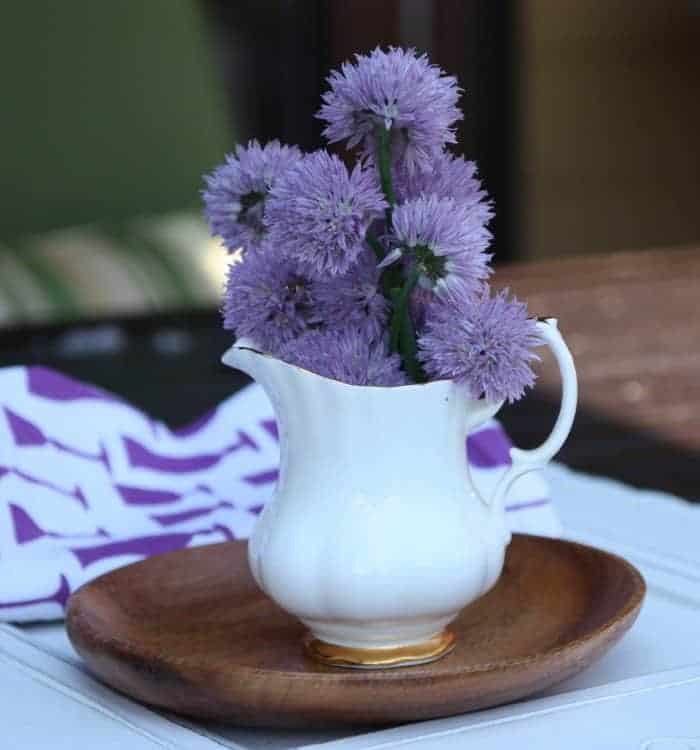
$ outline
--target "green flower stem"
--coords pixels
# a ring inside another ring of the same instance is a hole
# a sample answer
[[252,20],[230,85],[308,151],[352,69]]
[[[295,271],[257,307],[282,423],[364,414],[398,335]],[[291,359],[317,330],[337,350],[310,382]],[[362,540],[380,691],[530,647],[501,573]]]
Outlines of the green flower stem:
[[410,295],[417,283],[419,276],[418,270],[414,268],[410,276],[401,288],[393,288],[391,294],[394,307],[390,327],[390,349],[394,352],[398,352],[403,355],[400,347],[401,333],[405,320],[409,314],[409,301]]
[[[380,275],[380,284],[383,294],[390,302],[392,301],[391,292],[392,288],[400,286],[402,281],[400,266],[397,262],[382,269]],[[377,238],[368,232],[365,236],[365,240],[374,253],[378,263],[384,259],[386,254],[384,248]]]
[[[392,212],[396,199],[393,187],[391,171],[391,142],[392,132],[383,123],[378,126],[376,131],[377,143],[377,165],[383,194],[389,206],[385,211],[385,231],[389,233],[392,222]],[[393,264],[383,270],[382,277],[382,287],[384,295],[392,302],[392,289],[401,284],[400,270],[397,264]]]
[[[380,275],[380,283],[383,294],[390,301],[392,301],[391,292],[392,288],[401,284],[400,266],[395,263],[382,269]],[[384,248],[379,240],[368,231],[365,236],[365,240],[374,253],[378,263],[384,259],[386,254]]]
[[396,200],[392,182],[391,169],[391,130],[386,128],[382,123],[377,129],[378,155],[377,153],[378,164],[378,168],[382,190],[389,205],[385,213],[386,222],[388,231],[391,225],[392,210]]
[[400,336],[400,347],[404,368],[415,383],[422,383],[427,381],[427,377],[417,357],[418,350],[416,336],[411,318],[408,313],[404,318]]
[[380,280],[382,291],[384,295],[393,305],[394,303],[393,290],[399,290],[402,282],[402,276],[400,263],[396,262],[382,269]]
[[[414,267],[407,279],[402,279],[401,264],[395,263],[384,269],[381,278],[383,293],[391,301],[393,309],[390,325],[390,351],[399,353],[404,368],[408,375],[417,383],[425,382],[427,378],[417,358],[417,342],[409,308],[410,296],[418,281],[419,271]],[[392,223],[392,211],[396,202],[391,173],[391,130],[381,125],[377,129],[377,162],[382,190],[389,206],[385,211],[386,231],[390,231]],[[377,242],[382,256],[369,238],[367,239],[379,258],[383,257],[383,250]]]
[[367,232],[365,239],[368,244],[374,252],[378,262],[380,262],[384,259],[385,255],[384,250],[380,242],[374,236]]

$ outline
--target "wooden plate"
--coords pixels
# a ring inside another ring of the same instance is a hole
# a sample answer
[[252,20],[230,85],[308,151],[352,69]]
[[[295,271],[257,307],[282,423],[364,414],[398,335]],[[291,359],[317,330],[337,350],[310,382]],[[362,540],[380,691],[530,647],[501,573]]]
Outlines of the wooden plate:
[[464,611],[451,627],[458,639],[454,652],[432,664],[390,670],[356,671],[324,666],[305,656],[302,645],[304,627],[258,591],[248,571],[245,542],[232,542],[173,552],[116,570],[82,587],[69,600],[67,619],[69,638],[95,674],[109,685],[143,702],[192,716],[251,726],[294,727],[397,723],[452,715],[512,701],[537,692],[582,670],[613,646],[635,621],[645,592],[645,583],[636,569],[622,559],[596,549],[564,541],[516,534],[509,548],[502,578],[493,590]]

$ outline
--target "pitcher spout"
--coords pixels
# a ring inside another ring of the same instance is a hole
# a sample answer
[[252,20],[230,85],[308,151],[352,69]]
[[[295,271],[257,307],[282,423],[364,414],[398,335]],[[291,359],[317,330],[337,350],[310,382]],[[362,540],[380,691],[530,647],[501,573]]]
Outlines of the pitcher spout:
[[259,383],[268,394],[273,384],[279,376],[279,371],[285,367],[285,363],[259,350],[254,342],[245,338],[239,338],[236,343],[223,354],[222,361],[225,365],[242,371]]
[[[277,358],[260,350],[256,343],[246,338],[241,338],[222,355],[222,362],[228,366],[242,371],[255,380],[263,389],[273,407],[280,431],[291,438],[293,432],[303,444],[311,417],[308,413],[309,408],[318,400],[316,396],[329,390],[334,390],[339,384]],[[282,441],[282,454],[288,449],[287,441]]]

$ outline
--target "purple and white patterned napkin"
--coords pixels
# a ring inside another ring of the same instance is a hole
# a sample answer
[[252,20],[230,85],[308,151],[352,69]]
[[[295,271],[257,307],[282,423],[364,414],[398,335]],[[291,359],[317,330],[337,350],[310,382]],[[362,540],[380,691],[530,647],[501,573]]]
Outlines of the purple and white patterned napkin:
[[[95,576],[151,555],[187,547],[248,536],[263,505],[271,495],[277,476],[278,454],[277,430],[270,404],[259,385],[247,387],[186,428],[174,431],[112,394],[39,366],[0,369],[0,620],[19,621],[61,619],[69,593]],[[512,529],[556,536],[561,531],[542,476],[534,474],[519,480],[508,501]],[[467,441],[472,471],[477,487],[487,494],[508,462],[509,439],[497,422],[491,422]]]

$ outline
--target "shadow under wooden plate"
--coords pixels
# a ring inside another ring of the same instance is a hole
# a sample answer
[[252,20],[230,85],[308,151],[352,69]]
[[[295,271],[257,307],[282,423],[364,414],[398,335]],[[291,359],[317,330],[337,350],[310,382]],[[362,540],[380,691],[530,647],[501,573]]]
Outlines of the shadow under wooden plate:
[[458,640],[453,653],[432,664],[390,670],[354,671],[323,666],[303,654],[304,627],[258,591],[248,571],[245,542],[233,542],[178,551],[116,570],[82,587],[68,601],[67,626],[71,641],[94,673],[109,685],[143,702],[191,716],[251,726],[299,728],[396,723],[447,716],[509,702],[536,693],[584,669],[617,642],[637,618],[646,587],[638,571],[622,559],[596,549],[569,542],[515,534],[508,550],[503,576],[493,590],[464,610],[451,627]]

